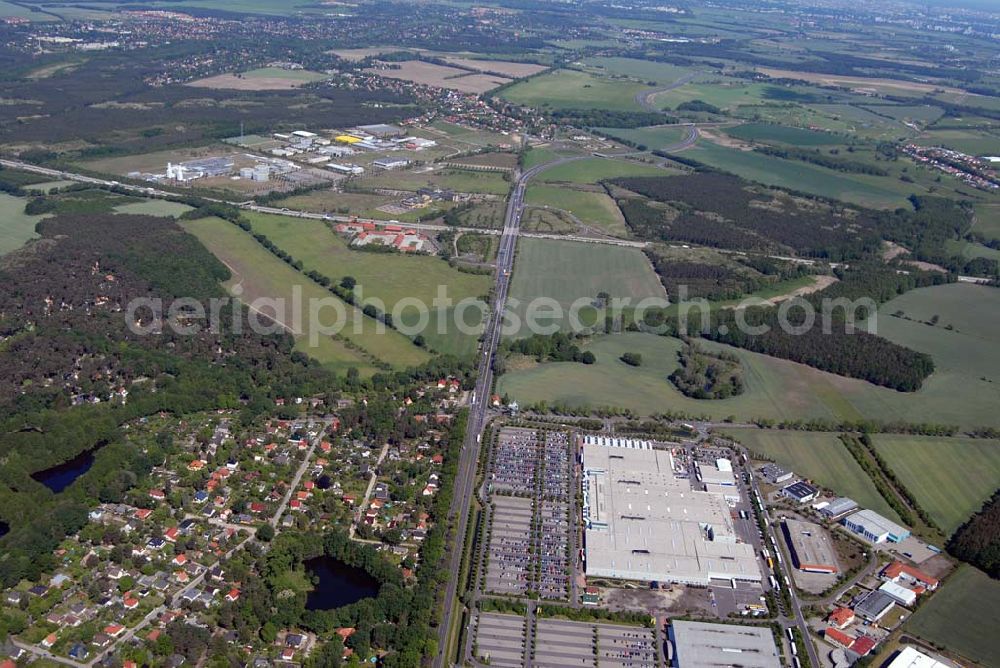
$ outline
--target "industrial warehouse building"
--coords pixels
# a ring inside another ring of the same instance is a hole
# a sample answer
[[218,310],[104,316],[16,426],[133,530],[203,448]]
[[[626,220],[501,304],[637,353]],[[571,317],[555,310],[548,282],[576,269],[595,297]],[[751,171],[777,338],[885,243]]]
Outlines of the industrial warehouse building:
[[891,581],[886,581],[879,587],[878,591],[882,591],[892,598],[897,603],[907,607],[911,606],[916,602],[917,596],[916,592]]
[[898,653],[888,665],[887,668],[952,668],[950,664],[944,663],[919,651],[912,646],[907,645]]
[[697,474],[699,479],[704,485],[705,491],[723,495],[728,500],[735,502],[740,501],[740,491],[736,484],[735,476],[733,472],[732,463],[727,459],[722,458],[714,460],[714,465],[704,462],[697,462]]
[[801,571],[834,574],[839,571],[834,549],[830,538],[822,527],[813,523],[791,519],[785,519],[783,527],[794,565]]
[[820,513],[829,518],[836,518],[858,509],[858,504],[850,498],[844,497],[840,497],[819,508]]
[[708,585],[712,579],[733,579],[759,582],[763,578],[752,546],[737,540],[730,508],[723,495],[693,489],[691,480],[675,476],[678,468],[669,451],[654,449],[649,442],[626,439],[600,439],[585,437],[583,441],[583,514],[586,525],[585,538],[586,573],[590,576],[632,580]]
[[785,497],[793,500],[801,504],[806,503],[816,498],[818,494],[818,489],[803,481],[799,481],[782,488],[781,493]]
[[355,128],[358,132],[382,139],[393,137],[399,137],[404,134],[403,130],[398,126],[385,124],[360,125]]
[[872,543],[882,543],[887,541],[897,543],[906,539],[910,534],[909,530],[899,525],[871,510],[864,509],[843,519],[842,523],[847,529]]
[[879,590],[875,590],[868,593],[854,608],[855,614],[870,622],[877,622],[895,606],[895,600],[888,594]]
[[760,475],[768,482],[775,485],[790,480],[794,474],[772,463],[769,463],[760,468]]
[[752,627],[735,625],[685,621],[672,621],[669,628],[669,637],[673,652],[672,665],[678,668],[717,668],[721,666],[740,666],[744,668],[780,668],[781,664],[770,627]]

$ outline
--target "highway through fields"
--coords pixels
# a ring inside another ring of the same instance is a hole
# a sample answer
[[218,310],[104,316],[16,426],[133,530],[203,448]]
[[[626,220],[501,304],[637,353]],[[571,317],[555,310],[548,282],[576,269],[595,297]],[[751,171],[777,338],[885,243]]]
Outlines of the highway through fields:
[[656,96],[660,94],[680,87],[687,84],[700,74],[699,72],[692,72],[684,76],[665,86],[656,88],[651,90],[641,91],[635,95],[635,100],[646,112],[658,112],[662,110],[656,106],[654,101]]
[[439,634],[439,651],[433,665],[437,668],[448,665],[449,635],[455,621],[455,616],[461,614],[457,598],[460,573],[470,505],[473,494],[482,436],[487,422],[487,412],[493,377],[493,364],[502,331],[503,313],[509,289],[527,184],[535,176],[546,169],[582,158],[587,156],[573,156],[538,165],[520,174],[509,199],[498,252],[493,296],[484,331],[478,364],[477,382],[472,398],[465,439],[461,452],[450,515],[453,525],[449,570],[450,576],[447,583],[444,600],[444,607]]

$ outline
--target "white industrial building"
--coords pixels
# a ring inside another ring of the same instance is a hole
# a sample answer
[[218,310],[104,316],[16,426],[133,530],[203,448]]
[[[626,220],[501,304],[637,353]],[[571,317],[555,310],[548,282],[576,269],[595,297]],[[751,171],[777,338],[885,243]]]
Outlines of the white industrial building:
[[880,586],[879,590],[890,596],[893,600],[901,605],[909,607],[914,604],[917,598],[916,592],[891,581],[887,581]]
[[326,168],[339,173],[351,175],[360,175],[365,172],[364,168],[355,164],[328,163]]
[[954,668],[949,664],[944,663],[919,651],[912,646],[907,645],[898,653],[888,665],[887,668]]
[[671,621],[669,628],[669,637],[672,648],[672,665],[676,668],[717,668],[725,666],[739,666],[743,668],[781,668],[781,663],[772,631],[768,626],[753,627],[730,624],[720,624],[686,621]]
[[846,517],[842,520],[842,524],[848,529],[854,533],[873,543],[893,542],[897,543],[906,539],[910,534],[909,530],[871,510],[865,509]]
[[668,451],[655,449],[646,441],[592,437],[583,441],[583,511],[585,523],[586,573],[591,576],[644,581],[662,581],[707,586],[712,579],[763,580],[752,546],[737,540],[730,507],[723,494],[692,489],[692,481],[677,476],[674,459]]
[[713,463],[697,462],[697,473],[699,480],[703,483],[705,491],[723,495],[726,499],[735,503],[739,501],[740,494],[733,471],[731,460],[726,459],[718,459]]
[[842,497],[829,502],[821,506],[816,506],[820,513],[829,518],[836,518],[858,509],[858,504],[850,498]]
[[384,158],[373,161],[373,166],[383,170],[391,170],[403,168],[409,165],[409,160],[400,158]]

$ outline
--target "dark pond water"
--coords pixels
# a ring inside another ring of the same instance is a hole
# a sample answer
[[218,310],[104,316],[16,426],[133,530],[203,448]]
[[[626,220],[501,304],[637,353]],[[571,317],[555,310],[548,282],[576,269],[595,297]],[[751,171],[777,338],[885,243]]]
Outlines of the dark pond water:
[[44,470],[33,473],[31,477],[47,487],[55,493],[61,492],[83,474],[90,470],[94,463],[96,454],[102,446],[100,446],[81,453],[72,459]]
[[8,533],[10,528],[8,524],[4,522],[0,521],[0,539]]
[[379,588],[378,582],[362,569],[349,566],[331,557],[325,555],[305,561],[304,564],[309,574],[318,579],[315,589],[308,594],[306,608],[310,610],[327,610],[351,604],[366,598],[376,596]]

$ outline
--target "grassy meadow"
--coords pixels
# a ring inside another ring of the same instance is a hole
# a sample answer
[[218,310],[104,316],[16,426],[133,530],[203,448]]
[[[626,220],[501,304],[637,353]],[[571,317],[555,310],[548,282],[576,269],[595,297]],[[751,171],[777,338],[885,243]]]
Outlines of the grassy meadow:
[[[233,275],[225,286],[231,293],[238,292],[245,304],[257,299],[285,299],[289,313],[296,290],[301,290],[301,298],[306,305],[310,299],[334,300],[331,293],[289,266],[261,246],[247,233],[229,222],[214,217],[185,223],[183,227],[193,234],[229,268]],[[343,306],[347,321],[338,339],[319,335],[320,346],[309,346],[309,334],[290,316],[283,318],[283,325],[297,338],[297,348],[335,371],[343,371],[352,366],[367,374],[375,371],[374,361],[380,360],[396,368],[404,368],[420,364],[429,359],[429,354],[416,346],[400,333],[390,329],[379,332],[375,321],[362,315],[359,310],[335,300]],[[319,321],[324,325],[333,325],[337,314],[331,309],[325,309]],[[308,308],[303,308],[303,324],[307,324]],[[261,310],[268,314],[273,312],[262,305]]]
[[[459,272],[440,258],[423,255],[404,255],[392,253],[376,253],[353,250],[322,221],[261,214],[248,214],[254,230],[263,234],[279,247],[303,263],[305,271],[315,270],[337,281],[346,276],[355,277],[365,299],[381,300],[389,313],[402,300],[416,299],[430,308],[440,286],[445,286],[453,302],[487,295],[490,288],[490,276]],[[475,352],[475,337],[467,337],[451,331],[438,335],[436,319],[425,337],[437,351],[461,354]],[[415,312],[403,312],[403,323],[413,324],[406,316]]]
[[629,235],[624,218],[614,201],[605,192],[595,192],[543,185],[528,187],[525,200],[528,205],[550,207],[567,211],[586,224],[594,226],[609,234],[623,237]]
[[567,109],[595,109],[617,111],[640,111],[641,107],[635,100],[635,95],[650,88],[642,83],[597,76],[576,70],[561,69],[520,82],[502,92],[501,96],[513,103],[542,108]]
[[876,450],[905,486],[946,534],[950,534],[981,507],[983,503],[996,491],[1000,477],[1000,441],[989,440],[880,434],[873,438]]
[[155,216],[176,218],[185,213],[191,210],[190,206],[181,203],[162,200],[145,200],[118,206],[113,210],[117,213],[127,214]]
[[[635,300],[651,297],[664,297],[663,289],[651,266],[640,250],[636,249],[579,242],[529,238],[522,238],[519,242],[509,297],[520,302],[512,310],[523,320],[528,302],[543,297],[553,300],[567,310],[576,299],[595,299],[599,292],[606,291],[613,297],[629,297]],[[518,332],[524,335],[530,334],[523,325]]]
[[21,247],[30,240],[36,238],[35,227],[37,223],[44,216],[31,216],[24,213],[24,207],[28,200],[3,193],[0,193],[0,255],[8,253]]
[[[594,157],[575,161],[553,167],[540,173],[534,182],[566,182],[578,184],[593,184],[605,179],[638,176],[666,176],[680,173],[673,170],[662,168],[651,164],[632,161],[607,159]],[[532,150],[528,155],[536,154],[537,150]]]
[[838,144],[843,141],[843,137],[839,137],[830,133],[794,127],[760,123],[748,123],[725,130],[727,134],[740,140],[784,144],[801,147],[817,147]]
[[787,160],[754,152],[731,148],[708,141],[701,141],[683,153],[684,157],[693,159],[763,184],[808,192],[873,208],[894,208],[908,205],[906,199],[910,194],[924,189],[884,177],[844,173],[796,160]]
[[[510,371],[499,380],[502,389],[523,403],[550,402],[578,406],[623,406],[645,415],[669,409],[721,419],[731,416],[741,419],[764,417],[777,420],[821,418],[836,420],[876,419],[886,421],[935,422],[970,428],[981,426],[1000,427],[1000,362],[994,354],[1000,338],[1000,293],[991,288],[960,283],[914,290],[882,306],[877,324],[879,335],[932,355],[937,369],[918,392],[904,393],[813,369],[800,364],[728,347],[741,359],[746,390],[742,395],[722,400],[696,400],[682,396],[666,379],[676,366],[675,356],[680,344],[678,340],[646,334],[620,334],[595,338],[587,347],[597,355],[597,364],[589,367],[571,363],[552,363]],[[634,350],[643,354],[645,364],[636,370],[617,361],[622,353]],[[890,316],[900,310],[921,322]],[[922,324],[939,314],[939,326]],[[540,282],[535,289],[544,291]]]
[[982,666],[996,665],[996,659],[1000,654],[1000,636],[996,631],[1000,626],[1000,608],[996,605],[1000,597],[1000,583],[972,566],[962,565],[945,583],[941,589],[916,611],[904,625],[903,630],[941,646],[946,646],[961,656]]

